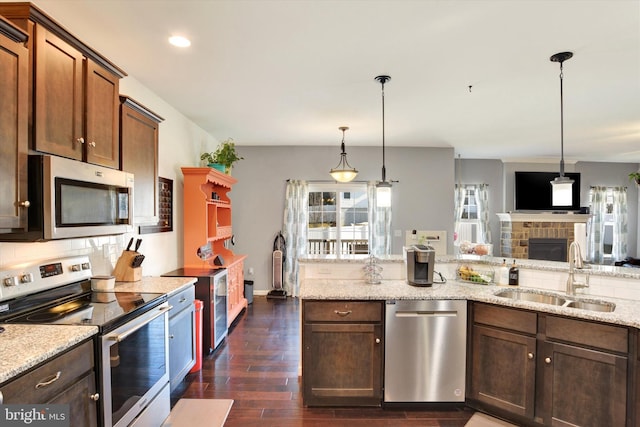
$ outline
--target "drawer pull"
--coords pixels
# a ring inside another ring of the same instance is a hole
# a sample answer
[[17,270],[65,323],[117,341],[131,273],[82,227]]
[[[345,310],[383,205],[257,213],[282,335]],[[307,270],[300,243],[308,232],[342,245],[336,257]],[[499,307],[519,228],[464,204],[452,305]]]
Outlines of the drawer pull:
[[92,394],[89,396],[91,400],[96,401],[98,401],[100,397],[100,394],[98,393],[94,393],[96,394]]
[[530,360],[532,360],[534,358],[534,354],[530,352],[527,354],[527,358]]
[[548,357],[544,359],[545,363],[547,364],[551,364],[552,360],[550,357]]
[[341,317],[345,317],[351,314],[352,312],[351,310],[345,311],[334,310],[334,313],[339,316]]
[[36,385],[35,388],[37,389],[45,387],[53,383],[59,379],[61,375],[61,371],[58,371],[58,372],[50,377],[50,379],[44,380]]
[[379,344],[381,342],[380,338],[376,338],[375,341],[376,344]]

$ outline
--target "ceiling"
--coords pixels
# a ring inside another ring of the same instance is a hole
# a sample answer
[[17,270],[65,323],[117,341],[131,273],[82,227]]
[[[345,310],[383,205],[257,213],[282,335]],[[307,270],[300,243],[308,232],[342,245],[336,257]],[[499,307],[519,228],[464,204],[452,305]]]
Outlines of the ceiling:
[[[345,139],[348,146],[380,146],[382,139],[381,86],[373,77],[385,73],[392,77],[385,85],[386,146],[453,147],[462,158],[500,158],[506,160],[558,161],[560,153],[560,101],[559,64],[548,60],[556,52],[573,51],[574,57],[564,63],[564,155],[567,162],[582,160],[640,163],[640,0],[231,0],[35,0],[36,5],[89,45],[96,49],[217,139],[233,138],[238,145],[335,145],[338,151],[341,137],[338,126],[350,126]],[[191,48],[181,50],[167,44],[168,36],[181,33],[192,40]]]

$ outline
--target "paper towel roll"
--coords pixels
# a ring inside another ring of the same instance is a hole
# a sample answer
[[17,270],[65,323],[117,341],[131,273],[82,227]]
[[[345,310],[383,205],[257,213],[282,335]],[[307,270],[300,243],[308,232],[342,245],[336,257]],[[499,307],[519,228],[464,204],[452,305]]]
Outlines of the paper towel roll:
[[586,242],[586,223],[574,223],[574,241],[576,241],[580,247],[581,252],[583,260],[586,259],[586,249],[587,251]]

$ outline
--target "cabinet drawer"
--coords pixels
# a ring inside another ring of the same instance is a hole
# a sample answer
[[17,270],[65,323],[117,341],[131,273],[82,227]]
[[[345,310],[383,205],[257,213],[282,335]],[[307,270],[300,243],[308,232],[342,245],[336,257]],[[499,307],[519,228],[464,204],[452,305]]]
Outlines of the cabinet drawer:
[[532,312],[525,311],[480,303],[474,303],[473,313],[473,322],[479,324],[483,324],[530,334],[536,334],[537,330],[537,314]]
[[609,351],[624,353],[628,353],[628,329],[611,325],[553,316],[546,317],[546,337],[550,340],[557,340],[599,348]]
[[189,286],[188,288],[172,296],[168,299],[169,306],[172,307],[170,313],[170,317],[174,316],[184,309],[192,307],[195,297],[195,286]]
[[53,359],[32,371],[10,382],[0,388],[5,404],[12,403],[29,403],[38,404],[47,402],[67,388],[88,372],[92,370],[94,365],[93,350],[93,341],[89,341]]
[[310,321],[347,322],[378,322],[382,321],[382,302],[376,301],[371,302],[357,301],[309,301],[304,303],[304,320],[308,322]]

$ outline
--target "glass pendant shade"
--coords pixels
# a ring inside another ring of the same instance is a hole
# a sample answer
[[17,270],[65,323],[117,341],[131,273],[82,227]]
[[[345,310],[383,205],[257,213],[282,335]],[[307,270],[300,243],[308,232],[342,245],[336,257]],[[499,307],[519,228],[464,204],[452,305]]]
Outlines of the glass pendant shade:
[[573,180],[569,178],[564,176],[560,176],[555,178],[551,183],[552,187],[552,206],[572,206],[572,186],[574,182]]
[[330,174],[336,181],[345,183],[353,180],[357,176],[358,172],[356,169],[350,166],[347,160],[346,155],[344,139],[344,132],[350,128],[346,127],[340,127],[339,130],[343,131],[343,136],[341,146],[341,157],[338,165],[330,170]]
[[376,203],[377,207],[386,208],[391,207],[391,184],[385,181],[376,184]]

